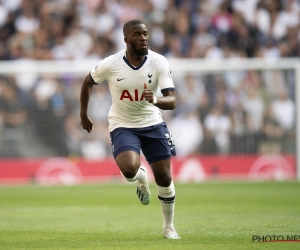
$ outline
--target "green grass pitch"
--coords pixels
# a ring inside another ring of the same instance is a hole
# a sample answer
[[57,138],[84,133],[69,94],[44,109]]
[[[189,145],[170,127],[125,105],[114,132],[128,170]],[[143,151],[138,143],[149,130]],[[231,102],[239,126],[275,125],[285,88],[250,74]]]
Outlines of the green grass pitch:
[[155,185],[151,185],[152,199],[148,207],[140,204],[135,194],[135,185],[125,183],[75,186],[71,187],[56,186],[52,187],[29,186],[7,187],[0,187],[0,249],[125,249],[129,250],[136,249],[173,249],[208,249],[232,250],[257,249],[300,249],[300,242],[274,242],[262,243],[252,242],[252,235],[300,235],[300,182],[209,182],[198,184],[176,184],[176,197],[175,226],[182,240],[167,240],[162,237],[162,215]]

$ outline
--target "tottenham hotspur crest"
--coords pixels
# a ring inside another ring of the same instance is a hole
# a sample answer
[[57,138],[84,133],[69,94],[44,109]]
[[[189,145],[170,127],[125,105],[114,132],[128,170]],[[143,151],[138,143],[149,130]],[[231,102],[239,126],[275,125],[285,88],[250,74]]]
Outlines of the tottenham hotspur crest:
[[152,82],[152,78],[151,80],[152,76],[152,73],[151,76],[149,72],[148,75],[148,79],[149,77],[148,82],[150,85]]

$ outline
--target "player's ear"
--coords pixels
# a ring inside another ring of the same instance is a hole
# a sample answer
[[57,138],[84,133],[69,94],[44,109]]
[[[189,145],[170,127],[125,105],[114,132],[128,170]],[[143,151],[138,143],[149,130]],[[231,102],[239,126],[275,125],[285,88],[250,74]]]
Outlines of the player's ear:
[[128,44],[128,40],[127,37],[124,37],[124,41],[127,45]]

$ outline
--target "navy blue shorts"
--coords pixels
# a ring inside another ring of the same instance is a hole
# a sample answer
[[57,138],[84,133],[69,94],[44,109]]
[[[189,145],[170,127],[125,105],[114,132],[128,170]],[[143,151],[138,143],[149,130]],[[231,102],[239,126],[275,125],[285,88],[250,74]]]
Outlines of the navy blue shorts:
[[175,156],[176,154],[175,146],[174,141],[171,134],[168,129],[165,122],[148,127],[142,128],[118,128],[112,131],[110,134],[112,145],[112,151],[115,159],[119,153],[126,151],[133,151],[139,154],[141,149],[149,164],[160,160],[169,159],[171,155]]

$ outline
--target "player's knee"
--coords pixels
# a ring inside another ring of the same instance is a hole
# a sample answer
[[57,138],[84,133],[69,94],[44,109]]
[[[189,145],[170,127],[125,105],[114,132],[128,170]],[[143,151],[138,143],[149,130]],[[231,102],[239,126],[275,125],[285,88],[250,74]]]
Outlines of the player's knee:
[[131,166],[132,167],[127,166],[129,167],[120,168],[121,171],[123,175],[127,178],[133,178],[136,174],[137,170],[136,168]]
[[162,174],[156,177],[155,180],[157,185],[163,187],[168,187],[170,186],[172,182],[172,178],[170,173],[165,173],[163,174]]
[[134,162],[119,162],[118,164],[119,168],[123,175],[127,178],[133,178],[136,174],[138,170],[139,166],[139,164],[138,163],[133,161]]
[[116,158],[116,162],[119,168],[123,175],[127,178],[133,178],[136,174],[140,165],[140,162],[139,157],[136,153],[128,151],[127,152],[123,152],[119,154]]

